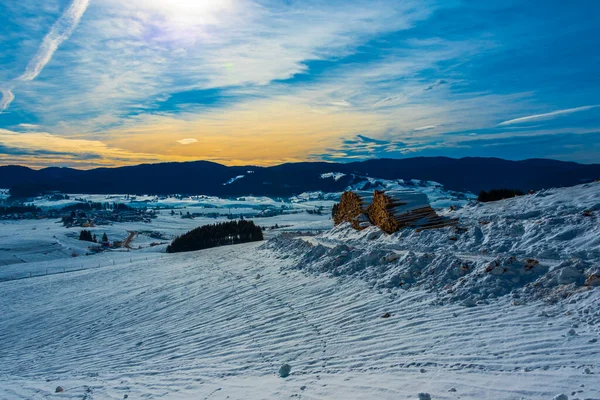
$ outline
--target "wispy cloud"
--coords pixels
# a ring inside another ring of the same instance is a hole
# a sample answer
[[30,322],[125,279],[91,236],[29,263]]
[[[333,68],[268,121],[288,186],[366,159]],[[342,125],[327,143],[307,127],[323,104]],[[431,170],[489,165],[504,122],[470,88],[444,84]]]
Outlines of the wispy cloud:
[[429,85],[423,90],[428,91],[429,91],[441,86],[450,84],[446,80],[442,79],[439,79],[441,80],[438,80],[434,83]]
[[[157,162],[166,158],[157,154],[129,151],[114,146],[110,146],[100,141],[96,140],[77,138],[69,138],[45,132],[17,132],[5,129],[0,129],[0,162],[7,162],[20,155],[30,165],[43,166],[45,162],[48,165],[65,165],[90,166],[90,160],[94,160],[93,165],[137,164],[141,161],[150,162]],[[178,161],[189,160],[189,158],[178,156],[169,156],[166,160]],[[43,163],[39,163],[43,157]]]
[[2,95],[2,97],[0,100],[0,113],[2,113],[11,103],[14,99],[14,95],[12,92],[12,87],[9,89],[3,89],[0,91]]
[[74,0],[54,24],[43,40],[37,51],[26,67],[25,72],[11,82],[8,88],[2,89],[2,98],[0,101],[0,113],[6,110],[14,99],[14,95],[11,91],[21,83],[31,81],[37,77],[52,58],[53,55],[63,41],[69,38],[75,29],[88,6],[90,0]]
[[[310,62],[336,60],[353,54],[358,47],[381,35],[409,29],[436,10],[436,0],[408,0],[400,5],[386,0],[376,0],[374,4],[360,0],[345,2],[342,8],[339,1],[330,2],[310,1],[310,6],[288,1],[244,1],[238,0],[193,2],[185,0],[170,2],[140,0],[91,2],[89,17],[78,27],[78,34],[71,40],[74,50],[66,55],[63,51],[53,64],[63,68],[53,70],[54,78],[27,96],[29,110],[43,117],[48,124],[75,121],[74,125],[81,129],[80,120],[107,114],[121,122],[132,114],[153,113],[159,100],[184,91],[224,90],[230,99],[243,97],[246,90],[252,91],[251,96],[269,96],[271,87],[300,76],[311,75]],[[326,100],[329,107],[343,108],[354,104],[350,99],[333,95]],[[114,127],[96,125],[90,128],[97,131]],[[59,80],[70,85],[56,85]],[[59,97],[61,102],[51,101]]]
[[37,130],[41,127],[39,125],[35,124],[26,123],[22,123],[17,126],[20,129],[31,131],[33,130]]
[[419,127],[413,129],[413,131],[424,131],[434,129],[438,126],[436,125],[428,125]]
[[600,107],[600,105],[588,105],[590,106],[585,106],[574,108],[559,110],[547,113],[527,116],[509,120],[500,123],[499,126],[506,126],[510,125],[519,124],[542,120],[547,120],[566,115],[589,110]]
[[178,140],[175,142],[182,144],[182,145],[186,145],[199,142],[198,141],[198,140],[194,138],[183,138],[185,139]]

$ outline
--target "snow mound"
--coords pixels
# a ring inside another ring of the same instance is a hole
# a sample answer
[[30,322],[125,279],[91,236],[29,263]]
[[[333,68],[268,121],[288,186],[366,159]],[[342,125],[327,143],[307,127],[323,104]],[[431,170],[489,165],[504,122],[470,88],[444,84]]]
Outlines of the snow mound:
[[398,290],[425,289],[435,293],[437,303],[457,302],[467,306],[472,306],[510,295],[515,305],[534,300],[557,302],[600,286],[600,226],[595,210],[600,210],[600,182],[569,188],[546,190],[536,194],[487,204],[474,203],[447,214],[460,219],[460,226],[418,232],[412,229],[405,229],[390,235],[384,234],[375,227],[356,232],[347,224],[341,224],[328,231],[312,237],[280,236],[262,247],[273,249],[284,258],[295,258],[290,268],[312,274],[324,274],[334,277],[354,276],[362,279],[378,290]]
[[511,295],[515,304],[541,299],[554,303],[580,292],[591,290],[591,286],[585,285],[586,277],[594,273],[596,269],[591,263],[578,259],[567,260],[555,265],[530,258],[520,258],[513,256],[496,257],[492,259],[464,257],[458,254],[418,252],[407,251],[400,252],[382,248],[372,247],[367,249],[341,244],[330,247],[319,243],[313,244],[299,237],[281,235],[264,244],[261,248],[273,250],[283,259],[293,257],[295,261],[289,268],[312,274],[325,274],[332,277],[352,276],[362,279],[377,289],[399,290],[424,289],[436,293],[436,301],[441,304],[455,302],[468,306],[484,304],[489,300]]

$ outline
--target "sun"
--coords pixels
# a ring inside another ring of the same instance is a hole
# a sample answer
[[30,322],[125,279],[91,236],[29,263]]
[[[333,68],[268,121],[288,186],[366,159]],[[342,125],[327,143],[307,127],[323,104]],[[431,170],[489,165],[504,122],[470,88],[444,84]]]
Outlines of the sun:
[[186,28],[199,27],[209,25],[218,25],[225,15],[235,11],[239,2],[235,0],[139,0],[140,6],[160,15],[164,18],[171,28]]

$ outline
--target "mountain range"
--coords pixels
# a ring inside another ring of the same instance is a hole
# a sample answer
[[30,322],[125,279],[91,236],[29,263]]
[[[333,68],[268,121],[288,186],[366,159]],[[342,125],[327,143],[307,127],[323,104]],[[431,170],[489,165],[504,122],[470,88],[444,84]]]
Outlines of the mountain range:
[[583,164],[545,159],[533,159],[514,161],[495,158],[477,158],[417,157],[402,159],[377,159],[348,163],[304,162],[283,164],[269,167],[247,166],[227,166],[207,161],[149,164],[111,168],[99,168],[87,170],[53,167],[36,170],[21,166],[0,166],[0,188],[10,188],[13,196],[29,196],[48,191],[59,191],[67,193],[192,194],[200,194],[220,196],[256,195],[273,196],[289,196],[309,191],[333,192],[342,190],[349,185],[371,178],[388,179],[415,179],[439,182],[449,190],[476,192],[497,188],[519,189],[525,191],[545,188],[569,186],[600,179],[600,164]]

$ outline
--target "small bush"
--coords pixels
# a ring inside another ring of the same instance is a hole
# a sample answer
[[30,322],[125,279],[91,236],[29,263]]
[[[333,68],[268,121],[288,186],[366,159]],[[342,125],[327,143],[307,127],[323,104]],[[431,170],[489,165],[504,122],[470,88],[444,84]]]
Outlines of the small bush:
[[167,247],[167,253],[194,251],[218,246],[236,244],[263,240],[263,236],[262,229],[254,224],[252,221],[242,220],[238,221],[233,221],[208,225],[193,229],[185,234],[178,237]]
[[488,202],[501,200],[515,197],[524,195],[523,191],[516,189],[493,189],[488,192],[483,190],[479,193],[478,197],[478,201],[483,202]]

